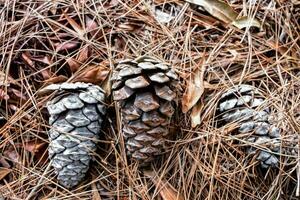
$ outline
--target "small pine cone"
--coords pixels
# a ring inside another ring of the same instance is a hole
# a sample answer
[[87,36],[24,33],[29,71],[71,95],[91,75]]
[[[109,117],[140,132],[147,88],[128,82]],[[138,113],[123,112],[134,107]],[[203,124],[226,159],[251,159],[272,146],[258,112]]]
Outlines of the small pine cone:
[[132,158],[139,161],[140,166],[146,166],[159,154],[163,152],[165,138],[168,134],[168,126],[175,109],[175,101],[176,95],[175,88],[177,83],[178,75],[173,71],[169,65],[163,63],[155,58],[144,56],[133,60],[125,60],[119,63],[114,72],[112,79],[114,82],[112,86],[114,100],[119,102],[121,108],[123,131],[123,135],[125,139],[127,154]]
[[281,140],[280,139],[280,129],[272,125],[270,121],[270,111],[268,107],[264,106],[265,101],[264,98],[258,90],[258,89],[250,85],[239,85],[229,90],[222,95],[220,101],[219,105],[219,109],[222,118],[225,123],[231,123],[233,122],[238,124],[238,132],[245,135],[250,134],[250,136],[244,136],[246,141],[252,145],[247,148],[247,153],[251,154],[256,152],[259,149],[267,149],[265,150],[260,150],[256,160],[260,160],[262,168],[267,168],[271,166],[277,166],[279,161],[277,157],[274,153],[279,153]]
[[47,102],[47,108],[50,115],[49,122],[51,128],[49,131],[49,138],[50,142],[48,151],[50,160],[52,160],[52,165],[58,175],[58,179],[61,184],[67,188],[71,188],[75,186],[84,178],[86,173],[88,170],[91,158],[90,154],[94,152],[96,148],[96,141],[99,137],[101,124],[106,111],[103,103],[105,98],[104,91],[99,86],[88,83],[77,82],[75,83],[52,84],[45,88],[44,91],[57,91],[58,93],[51,101]]

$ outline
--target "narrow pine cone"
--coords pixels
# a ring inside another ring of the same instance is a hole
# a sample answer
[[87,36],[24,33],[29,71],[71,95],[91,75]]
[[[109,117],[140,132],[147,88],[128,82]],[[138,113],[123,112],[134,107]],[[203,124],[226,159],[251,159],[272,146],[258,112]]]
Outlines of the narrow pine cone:
[[140,166],[146,166],[158,155],[164,151],[165,138],[168,134],[168,126],[175,109],[175,102],[176,94],[175,89],[178,77],[168,64],[163,63],[155,58],[144,56],[133,60],[124,60],[118,64],[112,78],[114,82],[112,86],[114,100],[119,102],[122,115],[123,135],[125,139],[127,154],[135,160],[139,161]]
[[99,86],[87,83],[76,82],[78,83],[51,84],[42,91],[53,91],[57,92],[56,97],[47,103],[47,108],[50,115],[49,122],[51,128],[49,131],[49,138],[50,142],[48,151],[50,160],[52,160],[52,165],[55,169],[60,183],[67,188],[71,188],[77,185],[84,177],[89,167],[89,163],[91,159],[91,154],[96,150],[96,141],[99,137],[100,128],[105,114],[105,105],[103,104],[105,97],[104,91]]
[[275,153],[279,153],[281,140],[280,139],[280,129],[274,126],[270,121],[270,109],[264,105],[265,103],[265,99],[258,90],[258,89],[250,85],[243,84],[230,89],[222,95],[220,101],[219,106],[219,110],[222,118],[225,123],[238,123],[238,130],[239,134],[247,135],[249,133],[244,139],[250,145],[247,149],[247,154],[252,154],[258,151],[260,151],[256,159],[260,161],[263,168],[267,168],[271,166],[277,166],[279,162],[278,157]]

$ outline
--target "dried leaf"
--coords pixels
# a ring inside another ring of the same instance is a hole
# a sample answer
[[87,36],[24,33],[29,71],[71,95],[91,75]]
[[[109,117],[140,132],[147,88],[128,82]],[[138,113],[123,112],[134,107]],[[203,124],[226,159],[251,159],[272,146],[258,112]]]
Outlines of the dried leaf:
[[204,91],[204,80],[205,65],[202,65],[202,69],[199,69],[199,68],[190,76],[192,76],[189,83],[188,84],[187,89],[184,94],[182,100],[182,109],[184,113],[188,112],[198,101],[202,95]]
[[57,76],[56,76],[48,79],[43,82],[48,83],[55,83],[64,82],[69,79],[65,76],[61,75]]
[[76,60],[77,60],[81,63],[83,63],[88,59],[89,55],[89,46],[84,46],[86,47],[83,47],[80,51],[78,56]]
[[32,153],[37,153],[42,147],[46,145],[46,143],[41,141],[34,140],[32,141],[25,142],[24,149]]
[[79,36],[83,36],[85,33],[84,29],[74,20],[71,18],[65,13],[63,13],[64,17],[66,18],[69,23],[73,28],[79,35]]
[[75,72],[79,69],[80,65],[80,64],[76,59],[72,58],[69,58],[66,60],[68,64],[71,71],[71,72]]
[[[0,71],[0,86],[8,86],[12,83],[13,84],[19,85],[20,84],[16,81],[10,76],[4,72]],[[1,69],[1,64],[0,67]]]
[[57,0],[51,0],[52,4],[51,2],[50,11],[54,16],[56,14],[57,10]]
[[160,9],[159,9],[154,6],[153,6],[152,10],[154,11],[154,16],[157,21],[163,24],[166,24],[171,22],[175,17],[176,16],[172,15],[172,13],[165,12]]
[[136,30],[136,28],[131,24],[127,22],[125,22],[125,23],[117,25],[118,28],[126,32],[132,32]]
[[93,20],[87,16],[86,16],[85,20],[86,26],[86,31],[88,32],[93,36],[95,36],[97,34],[97,30],[98,24]]
[[233,9],[233,8],[226,3],[222,1],[216,0],[185,0],[188,2],[196,4],[201,6],[208,12],[213,16],[226,23],[230,23],[240,29],[252,26],[261,28],[261,24],[257,19],[253,19],[251,18],[246,16],[239,19],[237,19],[238,15]]
[[34,67],[34,64],[29,53],[27,52],[22,53],[21,55],[23,59],[30,67]]
[[213,16],[226,23],[230,23],[234,21],[237,17],[238,15],[227,3],[217,0],[185,0],[188,2],[196,4],[201,6],[208,12]]
[[163,200],[184,200],[183,196],[169,183],[165,180],[160,180],[157,178],[156,177],[153,181],[158,189],[159,192]]
[[105,92],[107,96],[108,94],[108,97],[111,93],[111,82],[109,78],[105,79],[105,80],[102,84],[102,88]]
[[92,186],[92,192],[93,190],[92,195],[92,200],[102,200],[102,199],[99,193],[95,183],[93,181]]
[[110,71],[110,69],[101,63],[98,65],[94,66],[90,66],[86,68],[85,69],[85,70],[76,76],[73,81],[76,82],[85,82],[92,83],[96,84],[102,82],[100,81],[104,81],[107,77]]
[[198,101],[198,102],[193,108],[191,114],[191,124],[193,128],[200,124],[201,122],[201,116],[200,116],[202,108],[203,108],[203,106],[202,102]]
[[10,168],[11,167],[9,163],[8,163],[2,155],[0,152],[0,163],[3,167],[8,168]]
[[240,29],[252,27],[256,27],[259,28],[261,27],[261,23],[256,19],[250,18],[246,16],[244,17],[243,17],[239,19],[234,20],[232,23],[232,25],[233,25]]
[[14,149],[10,147],[11,148],[9,148],[5,151],[2,153],[12,161],[16,163],[21,163],[21,159],[19,154]]
[[184,200],[183,196],[169,183],[164,179],[159,178],[155,172],[151,170],[144,170],[143,172],[147,177],[151,178],[152,181],[155,185],[161,196],[163,200]]
[[6,92],[2,89],[0,89],[0,100],[8,100],[9,98],[9,97]]
[[56,48],[56,52],[67,50],[73,49],[78,46],[78,42],[72,41],[66,41],[68,42],[59,43],[55,43],[54,45]]
[[35,61],[37,61],[43,63],[47,65],[50,65],[54,63],[50,60],[49,56],[44,56],[42,57],[32,57],[31,59]]
[[6,176],[13,170],[6,168],[4,168],[0,167],[0,180],[1,180]]
[[51,69],[45,69],[41,71],[41,73],[43,77],[44,80],[49,79],[52,75],[51,71],[49,70]]
[[18,98],[23,100],[27,100],[28,98],[23,94],[22,93],[22,92],[16,89],[12,88],[10,88],[10,91]]

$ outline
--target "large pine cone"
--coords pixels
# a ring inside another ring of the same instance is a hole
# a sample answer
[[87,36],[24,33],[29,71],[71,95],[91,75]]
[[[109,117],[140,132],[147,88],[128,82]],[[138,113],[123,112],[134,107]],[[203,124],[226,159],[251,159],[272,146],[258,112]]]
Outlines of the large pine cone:
[[238,123],[238,132],[241,134],[245,134],[250,133],[244,138],[246,142],[251,145],[247,148],[247,153],[251,154],[260,151],[256,159],[260,161],[263,168],[267,168],[271,166],[277,166],[279,161],[275,153],[279,153],[280,149],[280,129],[271,124],[270,117],[270,109],[264,105],[265,103],[265,99],[258,90],[258,89],[250,85],[240,85],[230,89],[221,96],[219,107],[223,121],[227,123]]
[[52,100],[47,103],[47,108],[50,115],[49,122],[51,128],[49,131],[49,138],[50,142],[49,147],[49,157],[52,161],[52,165],[58,175],[58,179],[61,184],[66,187],[69,188],[76,186],[84,177],[89,167],[89,163],[91,159],[91,154],[96,150],[96,141],[99,137],[101,124],[106,111],[104,103],[105,97],[104,91],[99,86],[86,83],[77,82],[77,83],[52,84],[45,88],[44,91],[57,91],[58,93]]
[[152,57],[143,56],[133,60],[125,60],[119,63],[118,64],[112,78],[114,82],[112,86],[114,100],[118,101],[121,108],[123,129],[123,135],[125,139],[127,154],[135,160],[139,161],[140,166],[146,166],[159,154],[163,152],[165,138],[168,134],[168,126],[175,109],[175,100],[176,94],[175,89],[178,77],[168,64],[163,63],[157,59]]

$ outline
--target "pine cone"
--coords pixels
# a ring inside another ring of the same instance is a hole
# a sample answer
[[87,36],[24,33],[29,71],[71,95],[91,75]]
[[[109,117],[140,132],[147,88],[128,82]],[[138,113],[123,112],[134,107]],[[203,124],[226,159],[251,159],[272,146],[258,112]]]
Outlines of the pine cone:
[[289,156],[298,157],[299,145],[300,136],[296,134],[292,135],[288,135],[288,136],[284,138],[282,143],[283,143],[282,147],[285,155]]
[[163,63],[155,58],[144,56],[133,60],[125,60],[119,63],[114,72],[112,79],[114,82],[112,86],[114,100],[119,102],[121,108],[123,129],[123,135],[125,139],[127,154],[135,160],[139,161],[140,166],[147,166],[157,155],[161,154],[164,148],[164,144],[165,138],[168,134],[168,126],[174,111],[176,92],[174,91],[178,78],[177,74],[173,71],[169,65]]
[[105,98],[104,91],[99,86],[87,83],[76,82],[78,83],[74,83],[52,84],[45,88],[44,91],[57,91],[58,93],[52,100],[47,103],[47,108],[50,115],[49,122],[51,128],[49,131],[49,138],[50,142],[49,147],[49,157],[52,161],[52,165],[58,175],[58,179],[61,184],[67,188],[75,187],[84,177],[89,167],[89,163],[91,159],[91,154],[96,150],[96,141],[99,137],[101,124],[106,111],[103,103]]
[[[244,138],[247,142],[251,144],[247,149],[247,153],[251,154],[259,150],[259,154],[256,159],[260,161],[263,168],[267,168],[271,166],[277,166],[279,161],[277,157],[274,153],[279,153],[281,140],[280,139],[280,129],[274,126],[270,121],[270,109],[264,105],[265,101],[264,98],[258,90],[258,89],[250,85],[239,85],[229,90],[221,96],[219,107],[219,111],[221,112],[221,116],[225,123],[231,123],[233,122],[238,124],[238,132],[241,134],[245,134],[249,133],[251,135]],[[267,150],[261,150],[262,147]]]

